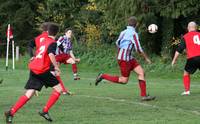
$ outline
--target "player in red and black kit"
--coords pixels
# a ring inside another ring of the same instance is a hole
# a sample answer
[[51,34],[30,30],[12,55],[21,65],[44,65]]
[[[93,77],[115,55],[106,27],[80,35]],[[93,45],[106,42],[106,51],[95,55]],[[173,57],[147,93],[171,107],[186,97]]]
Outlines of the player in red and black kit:
[[[33,49],[36,48],[36,51],[38,49],[40,44],[40,40],[42,40],[44,38],[48,37],[48,33],[47,31],[48,25],[51,23],[49,22],[44,22],[43,24],[42,22],[41,28],[43,32],[33,40],[30,41],[28,45],[28,51],[30,55],[31,59],[30,59],[31,61],[34,57],[34,54]],[[62,90],[63,94],[72,95],[74,95],[68,90],[69,89],[65,87],[63,81],[62,81],[60,76],[56,76],[56,77],[58,80],[62,88]],[[38,96],[38,92],[36,90],[36,96]]]
[[179,46],[176,51],[172,62],[172,66],[174,65],[180,53],[182,53],[185,48],[186,50],[187,56],[187,60],[184,71],[183,78],[183,82],[185,90],[181,95],[190,95],[190,74],[194,74],[197,69],[200,69],[200,33],[198,32],[197,31],[197,24],[194,22],[189,22],[188,25],[187,30],[188,28],[188,33],[187,33],[183,36],[183,40]]
[[[56,49],[57,43],[56,45],[55,37],[59,29],[58,25],[54,23],[50,23],[48,27],[48,37],[41,37],[39,40],[38,38],[39,42],[38,48],[36,51],[35,57],[29,62],[30,75],[26,85],[25,86],[25,90],[26,88],[25,94],[21,96],[17,102],[11,107],[9,111],[5,112],[6,120],[7,124],[11,124],[12,122],[13,117],[18,110],[29,101],[35,93],[35,91],[39,91],[41,90],[43,86],[48,87],[52,87],[53,91],[49,99],[41,112],[39,112],[39,115],[43,117],[48,121],[52,121],[52,120],[48,113],[49,109],[54,105],[59,98],[60,94],[62,90],[58,80],[57,80],[56,76],[60,76],[60,70],[56,62],[55,55]],[[50,66],[52,63],[54,67],[54,71],[50,71]]]

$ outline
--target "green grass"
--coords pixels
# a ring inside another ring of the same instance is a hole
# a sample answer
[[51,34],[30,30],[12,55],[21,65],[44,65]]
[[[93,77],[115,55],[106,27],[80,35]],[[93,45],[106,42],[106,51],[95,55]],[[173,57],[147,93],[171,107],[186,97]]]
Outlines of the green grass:
[[[156,67],[148,67],[144,66],[147,70],[147,86],[149,94],[157,96],[156,101],[146,102],[140,102],[138,85],[136,77],[134,73],[132,73],[129,83],[126,85],[119,85],[103,82],[97,87],[89,84],[94,82],[96,76],[100,70],[100,68],[91,68],[88,70],[83,66],[79,67],[81,79],[80,81],[74,81],[72,75],[70,65],[67,69],[62,65],[62,79],[64,80],[65,84],[71,91],[77,94],[73,96],[66,96],[62,95],[57,103],[50,111],[50,113],[54,120],[53,124],[198,124],[200,116],[200,86],[198,78],[199,72],[192,76],[191,90],[192,96],[182,96],[179,94],[183,91],[181,71],[171,71],[169,66],[169,70],[157,71],[155,70]],[[23,88],[29,76],[29,71],[24,68],[23,66],[19,67],[20,63],[18,63],[18,69],[14,71],[11,70],[5,71],[3,64],[1,61],[0,66],[0,74],[4,81],[0,86],[0,112],[2,116],[0,116],[0,124],[6,123],[3,114],[4,111],[9,109],[16,101],[20,95],[24,92]],[[51,88],[45,89],[44,87],[38,98],[34,97],[21,109],[18,112],[14,118],[14,124],[49,124],[36,113],[41,110],[45,104],[51,92]],[[114,74],[118,74],[117,69],[108,69],[105,71]],[[21,65],[25,65],[22,60]],[[157,70],[163,70],[159,68],[157,66]]]

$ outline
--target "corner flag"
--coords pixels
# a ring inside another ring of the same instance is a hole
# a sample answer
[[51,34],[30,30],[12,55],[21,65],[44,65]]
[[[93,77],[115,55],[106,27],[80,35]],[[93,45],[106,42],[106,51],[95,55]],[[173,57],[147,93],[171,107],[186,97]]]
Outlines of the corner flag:
[[12,52],[13,66],[13,71],[15,69],[15,65],[14,54],[14,44],[13,35],[13,31],[10,25],[11,24],[8,24],[7,33],[6,31],[7,39],[7,46],[6,59],[6,71],[8,68],[8,63],[9,49],[9,43],[11,39],[12,41]]

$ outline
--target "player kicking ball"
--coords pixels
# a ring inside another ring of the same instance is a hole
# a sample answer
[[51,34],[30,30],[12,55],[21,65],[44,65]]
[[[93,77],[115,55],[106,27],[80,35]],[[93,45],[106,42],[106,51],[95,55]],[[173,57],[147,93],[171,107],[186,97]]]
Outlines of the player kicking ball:
[[[51,95],[50,95],[49,99],[41,112],[39,112],[39,115],[46,119],[46,120],[51,122],[52,118],[50,117],[48,112],[50,108],[54,105],[59,98],[62,91],[61,87],[59,83],[59,82],[55,76],[59,76],[60,74],[60,70],[56,62],[55,55],[56,49],[57,43],[56,45],[55,37],[57,33],[59,30],[59,28],[57,24],[52,23],[48,25],[48,37],[41,37],[40,40],[39,49],[37,49],[35,55],[36,55],[29,63],[30,75],[26,85],[25,86],[25,90],[26,88],[25,94],[21,96],[15,104],[11,107],[9,111],[5,112],[6,120],[6,124],[11,124],[14,116],[18,110],[22,107],[34,96],[35,92],[35,91],[39,91],[41,90],[43,86],[48,87],[52,87],[53,90]],[[55,75],[52,74],[50,70],[50,65],[53,64],[54,68],[54,73]]]
[[56,61],[60,63],[66,64],[70,64],[72,65],[72,69],[74,77],[74,80],[80,80],[80,76],[79,78],[77,71],[77,67],[76,63],[81,61],[80,60],[80,59],[75,57],[73,53],[71,40],[73,33],[71,29],[69,28],[68,27],[65,31],[65,35],[60,37],[59,38],[57,41],[57,45],[58,47],[56,53],[57,54],[56,57]]
[[148,63],[152,63],[142,49],[140,44],[138,35],[135,29],[137,24],[137,21],[135,17],[130,17],[128,20],[128,24],[127,29],[121,32],[119,37],[117,41],[116,40],[116,44],[118,48],[118,55],[117,57],[118,63],[120,67],[121,72],[121,76],[112,76],[108,74],[106,74],[100,73],[97,77],[95,84],[96,86],[104,79],[110,81],[114,83],[121,84],[127,84],[128,82],[131,71],[133,71],[137,74],[141,93],[140,92],[141,100],[144,101],[148,101],[153,100],[156,98],[153,96],[148,96],[146,92],[146,84],[144,71],[140,64],[137,61],[131,54],[132,50],[134,49],[142,55]]
[[183,82],[185,90],[181,95],[190,95],[190,74],[194,74],[198,68],[199,70],[200,68],[200,33],[198,32],[197,31],[197,24],[194,22],[189,22],[187,27],[188,31],[183,37],[183,39],[180,44],[175,53],[174,57],[172,61],[172,67],[175,64],[178,57],[180,53],[182,53],[184,49],[186,49],[187,57],[187,61],[184,69],[183,78]]

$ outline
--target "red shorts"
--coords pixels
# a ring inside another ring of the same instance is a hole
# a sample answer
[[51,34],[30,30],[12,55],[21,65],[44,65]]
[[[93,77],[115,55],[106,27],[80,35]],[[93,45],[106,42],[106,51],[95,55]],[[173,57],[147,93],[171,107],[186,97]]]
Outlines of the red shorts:
[[70,58],[72,57],[68,54],[58,54],[60,55],[56,55],[56,61],[62,63],[67,64],[66,61]]
[[136,68],[136,67],[140,65],[135,59],[133,59],[129,61],[119,60],[118,59],[118,63],[120,67],[121,73],[121,75],[125,77],[129,77],[131,71]]

